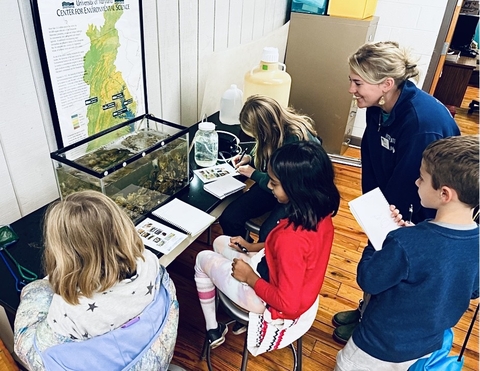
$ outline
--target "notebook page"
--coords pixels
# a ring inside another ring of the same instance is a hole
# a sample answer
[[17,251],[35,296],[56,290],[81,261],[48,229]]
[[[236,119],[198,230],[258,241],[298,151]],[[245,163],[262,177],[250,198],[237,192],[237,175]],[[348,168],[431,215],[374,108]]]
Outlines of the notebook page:
[[188,234],[195,235],[209,227],[216,219],[212,216],[199,209],[184,202],[176,198],[161,206],[152,212],[153,215],[168,222]]
[[244,183],[233,177],[229,176],[210,183],[204,185],[204,190],[208,192],[221,199],[242,189],[246,187],[245,183]]
[[348,204],[353,215],[366,234],[375,250],[381,250],[382,246],[387,234],[391,231],[399,228],[399,227],[391,216],[390,205],[378,187],[349,202]]

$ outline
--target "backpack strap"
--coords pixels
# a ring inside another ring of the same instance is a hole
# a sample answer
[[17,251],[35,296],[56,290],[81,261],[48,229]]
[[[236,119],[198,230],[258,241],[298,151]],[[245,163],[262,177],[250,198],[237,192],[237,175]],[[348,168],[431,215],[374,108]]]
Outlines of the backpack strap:
[[470,336],[476,319],[479,309],[479,304],[477,304],[477,306],[471,322],[464,341],[461,351],[459,355],[458,359],[459,363],[461,359],[465,350]]

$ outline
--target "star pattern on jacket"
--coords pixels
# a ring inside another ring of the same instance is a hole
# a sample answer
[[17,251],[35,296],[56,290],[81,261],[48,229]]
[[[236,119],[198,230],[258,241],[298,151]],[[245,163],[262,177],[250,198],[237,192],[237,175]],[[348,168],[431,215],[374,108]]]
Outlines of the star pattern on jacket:
[[152,291],[154,287],[154,284],[153,286],[151,281],[148,287],[147,285],[147,293],[144,295],[152,294]]
[[91,304],[88,304],[89,308],[88,307],[87,311],[90,310],[93,312],[95,308],[97,308],[99,307],[95,305],[95,302]]

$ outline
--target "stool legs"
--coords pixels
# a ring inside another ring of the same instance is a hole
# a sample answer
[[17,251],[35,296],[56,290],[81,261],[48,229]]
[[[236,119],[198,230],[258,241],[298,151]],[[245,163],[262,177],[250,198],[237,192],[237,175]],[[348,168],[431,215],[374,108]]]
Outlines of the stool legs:
[[241,367],[240,371],[246,371],[248,359],[248,355],[247,340],[247,335],[248,331],[246,331],[245,334],[244,346],[243,350]]
[[[302,337],[297,340],[297,350],[292,342],[290,345],[289,345],[292,351],[293,359],[294,362],[293,371],[302,371],[302,350],[303,346]],[[212,371],[211,360],[210,356],[211,350],[207,338],[206,338],[203,346],[201,358],[202,360],[206,359],[208,368],[209,371]],[[248,358],[247,337],[248,332],[246,332],[245,337],[243,351],[242,356],[241,371],[246,371],[247,369]]]
[[301,371],[302,369],[302,352],[303,346],[302,337],[300,337],[297,341],[297,358],[298,358],[295,371]]

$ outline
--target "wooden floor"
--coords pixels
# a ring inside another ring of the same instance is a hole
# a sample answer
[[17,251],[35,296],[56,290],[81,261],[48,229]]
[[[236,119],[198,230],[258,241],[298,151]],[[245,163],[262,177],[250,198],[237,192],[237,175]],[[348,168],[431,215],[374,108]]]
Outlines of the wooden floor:
[[[333,341],[331,336],[333,329],[331,322],[332,315],[339,311],[356,308],[362,293],[356,282],[356,267],[367,239],[348,210],[347,202],[360,195],[360,169],[351,166],[335,164],[336,174],[336,182],[342,197],[339,213],[334,219],[335,235],[333,246],[324,284],[320,293],[320,306],[314,324],[304,337],[303,352],[303,371],[333,370],[335,362],[335,356],[342,346]],[[207,241],[204,235],[170,265],[168,269],[176,285],[178,298],[180,305],[180,320],[178,336],[173,362],[189,371],[200,370],[207,370],[207,365],[199,357],[204,339],[205,327],[193,279],[193,264],[197,252],[210,247],[202,241]],[[212,364],[215,371],[239,370],[244,336],[235,336],[229,331],[226,341],[223,345],[212,351]],[[293,362],[289,349],[283,349],[255,357],[249,356],[248,369],[262,371],[291,370]],[[467,116],[468,105],[472,99],[478,99],[478,88],[469,87],[461,108],[457,108],[456,120],[463,134],[474,134],[479,132],[479,119],[478,112]],[[455,328],[454,346],[451,353],[458,355],[478,300],[474,300],[465,314]],[[479,329],[477,321],[466,352],[464,370],[478,370]],[[214,237],[222,231],[218,225],[214,225],[213,230]],[[358,156],[358,150],[349,149],[347,155]],[[220,313],[219,320],[227,320],[226,316]]]

